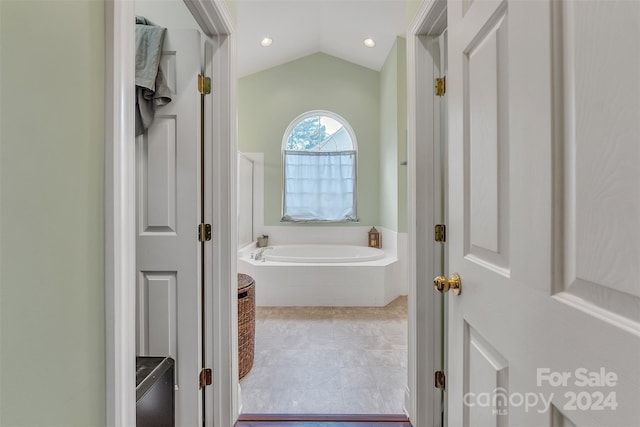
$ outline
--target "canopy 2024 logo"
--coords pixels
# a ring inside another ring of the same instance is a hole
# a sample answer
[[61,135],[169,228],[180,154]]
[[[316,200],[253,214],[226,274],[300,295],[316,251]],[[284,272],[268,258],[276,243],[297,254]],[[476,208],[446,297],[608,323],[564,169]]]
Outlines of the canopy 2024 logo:
[[[555,404],[567,411],[593,411],[616,410],[618,405],[615,391],[611,390],[617,385],[618,377],[615,372],[607,372],[604,367],[596,371],[590,371],[585,368],[579,368],[573,371],[553,371],[549,368],[537,368],[536,383],[537,387],[569,388]],[[551,402],[555,400],[555,393],[532,392],[520,393],[508,393],[506,389],[499,387],[490,392],[466,393],[463,398],[464,405],[470,407],[477,407],[492,408],[492,413],[496,415],[507,415],[509,408],[524,408],[525,412],[534,410],[540,413],[546,413],[550,408]]]
[[[618,405],[615,391],[611,390],[617,385],[618,379],[618,375],[614,372],[608,371],[602,366],[598,371],[590,371],[585,368],[578,368],[573,371],[552,371],[548,368],[538,368],[537,373],[537,385],[540,387],[546,384],[552,387],[568,387],[572,389],[564,393],[565,402],[563,408],[568,411],[583,410],[601,411],[608,410],[616,410]],[[597,387],[599,390],[592,390]]]

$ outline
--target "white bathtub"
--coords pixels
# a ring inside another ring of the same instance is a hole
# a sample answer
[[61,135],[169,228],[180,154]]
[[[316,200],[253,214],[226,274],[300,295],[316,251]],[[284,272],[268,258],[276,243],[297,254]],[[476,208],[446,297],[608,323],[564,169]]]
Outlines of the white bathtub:
[[264,260],[255,260],[251,257],[259,251],[253,246],[240,251],[238,261],[238,272],[252,276],[256,282],[256,304],[260,306],[384,306],[401,294],[401,287],[399,283],[399,264],[397,258],[387,255],[381,250],[373,248],[345,245],[280,245],[264,250]]
[[361,246],[349,245],[337,245],[319,244],[315,245],[307,244],[299,244],[297,245],[282,245],[271,247],[263,252],[264,258],[268,261],[300,263],[340,263],[361,262],[378,260],[385,257],[384,251],[380,249]]

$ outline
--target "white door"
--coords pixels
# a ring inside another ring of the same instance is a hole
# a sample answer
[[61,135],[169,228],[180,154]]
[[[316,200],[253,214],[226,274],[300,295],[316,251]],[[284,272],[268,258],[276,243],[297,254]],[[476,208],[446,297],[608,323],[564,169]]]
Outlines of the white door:
[[640,1],[465,0],[448,2],[449,188],[449,273],[460,273],[463,290],[459,296],[448,293],[448,426],[639,426],[640,418]]
[[176,399],[176,426],[200,426],[202,411],[198,380],[201,366],[201,347],[200,244],[197,237],[197,226],[200,221],[200,133],[201,109],[197,78],[201,67],[200,56],[201,42],[198,30],[168,30],[165,39],[162,59],[167,80],[172,93],[172,102],[158,108],[153,122],[147,133],[137,139],[136,167],[137,171],[137,355],[170,356],[175,359]]

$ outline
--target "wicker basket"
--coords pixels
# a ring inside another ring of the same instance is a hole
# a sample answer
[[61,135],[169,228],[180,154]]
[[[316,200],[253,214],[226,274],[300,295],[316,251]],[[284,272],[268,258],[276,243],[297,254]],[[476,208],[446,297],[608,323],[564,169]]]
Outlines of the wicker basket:
[[255,280],[250,276],[239,273],[238,276],[238,348],[239,370],[239,378],[243,378],[251,369],[254,361],[255,341]]

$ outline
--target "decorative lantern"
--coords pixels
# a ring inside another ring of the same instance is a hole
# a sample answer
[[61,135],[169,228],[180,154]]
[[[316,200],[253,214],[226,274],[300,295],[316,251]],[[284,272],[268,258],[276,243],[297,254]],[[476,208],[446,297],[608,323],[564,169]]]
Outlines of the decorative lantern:
[[368,234],[368,246],[371,247],[377,248],[381,248],[381,236],[378,230],[374,227],[372,227]]

